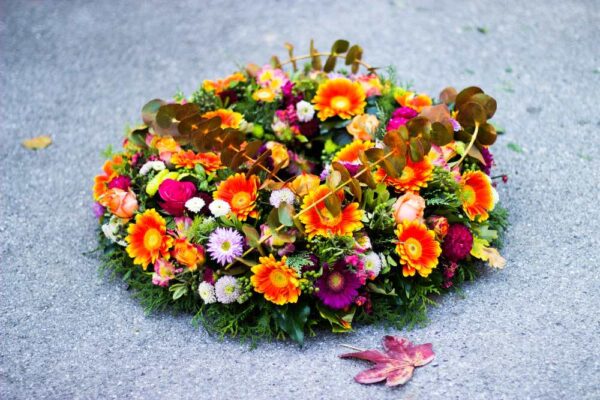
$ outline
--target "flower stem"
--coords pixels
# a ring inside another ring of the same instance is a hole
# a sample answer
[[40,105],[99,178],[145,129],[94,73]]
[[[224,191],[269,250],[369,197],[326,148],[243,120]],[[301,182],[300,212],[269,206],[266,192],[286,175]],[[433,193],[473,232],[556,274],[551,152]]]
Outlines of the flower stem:
[[340,346],[345,347],[356,351],[363,352],[361,351],[366,351],[365,349],[361,349],[350,345],[344,344],[340,344]]

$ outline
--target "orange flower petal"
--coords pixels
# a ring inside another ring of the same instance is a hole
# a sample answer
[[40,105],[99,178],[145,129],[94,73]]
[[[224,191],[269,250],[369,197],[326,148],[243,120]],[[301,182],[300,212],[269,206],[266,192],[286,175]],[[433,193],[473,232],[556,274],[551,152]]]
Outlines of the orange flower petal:
[[427,229],[426,225],[416,220],[414,221],[405,221],[397,227],[396,233],[398,240],[396,247],[396,251],[400,258],[400,262],[403,267],[403,273],[404,277],[413,276],[417,273],[423,277],[427,277],[438,264],[438,259],[441,253],[441,248],[439,244],[435,239],[435,232]]
[[366,95],[364,90],[360,83],[351,81],[347,78],[342,77],[328,80],[320,84],[316,94],[312,101],[315,109],[319,111],[318,114],[319,119],[323,121],[330,117],[337,116],[343,119],[348,119],[355,115],[362,114],[366,105],[365,99]]

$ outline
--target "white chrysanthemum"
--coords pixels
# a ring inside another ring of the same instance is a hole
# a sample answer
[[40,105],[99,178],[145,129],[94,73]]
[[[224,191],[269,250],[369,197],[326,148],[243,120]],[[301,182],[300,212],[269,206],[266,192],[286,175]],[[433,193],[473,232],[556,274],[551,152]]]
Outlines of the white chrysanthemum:
[[217,199],[217,200],[212,201],[209,206],[209,209],[211,212],[215,217],[219,217],[227,215],[231,210],[230,204],[226,202],[226,201]]
[[189,211],[196,213],[200,212],[205,205],[206,204],[204,200],[202,198],[198,197],[193,197],[186,201],[185,206]]
[[306,101],[302,100],[296,104],[296,113],[299,121],[304,122],[308,122],[312,120],[315,114],[315,110],[312,104]]
[[274,116],[273,122],[271,126],[271,127],[275,134],[281,134],[288,128],[288,124],[280,119],[276,116]]
[[139,174],[141,175],[145,175],[151,170],[158,171],[156,172],[161,171],[165,169],[166,168],[165,164],[161,161],[147,161],[140,169]]
[[364,268],[368,275],[372,279],[378,276],[381,270],[381,260],[378,254],[371,251],[361,256],[362,260],[364,264]]
[[127,244],[123,239],[122,241],[118,235],[121,225],[117,218],[113,217],[109,221],[101,226],[101,228],[104,234],[109,240],[122,246],[127,246]]
[[286,203],[292,205],[294,204],[295,199],[295,195],[291,190],[287,188],[282,188],[284,189],[276,190],[272,191],[270,198],[270,203],[273,207],[278,208],[282,203]]
[[204,302],[206,304],[211,304],[216,302],[217,300],[216,295],[215,288],[211,283],[204,281],[199,284],[198,288],[198,292],[201,298]]
[[239,298],[240,294],[240,288],[237,279],[232,276],[227,275],[222,277],[216,282],[215,287],[216,296],[219,302],[225,304],[229,304],[235,302]]

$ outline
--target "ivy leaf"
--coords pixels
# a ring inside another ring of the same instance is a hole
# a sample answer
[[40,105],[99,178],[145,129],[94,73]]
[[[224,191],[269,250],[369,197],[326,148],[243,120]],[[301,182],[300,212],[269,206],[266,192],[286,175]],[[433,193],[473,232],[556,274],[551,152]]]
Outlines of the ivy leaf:
[[372,368],[361,372],[355,376],[355,380],[359,383],[367,384],[379,382],[386,380],[386,386],[395,386],[405,384],[412,376],[415,368],[426,365],[434,359],[435,355],[432,349],[432,344],[413,345],[408,339],[400,337],[390,336],[385,336],[383,340],[383,345],[385,352],[374,350],[366,350],[352,353],[348,353],[340,355],[341,358],[356,358],[373,362],[376,365]]

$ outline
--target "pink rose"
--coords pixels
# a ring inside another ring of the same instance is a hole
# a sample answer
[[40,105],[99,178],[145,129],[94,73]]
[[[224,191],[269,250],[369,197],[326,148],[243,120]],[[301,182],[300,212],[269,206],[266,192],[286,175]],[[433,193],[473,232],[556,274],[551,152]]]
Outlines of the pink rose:
[[393,215],[396,222],[401,223],[405,220],[411,221],[418,220],[422,220],[425,207],[425,200],[418,195],[409,192],[398,198],[398,199],[393,206]]
[[196,195],[197,191],[195,186],[192,182],[178,181],[171,179],[166,179],[160,184],[158,191],[160,196],[163,201],[159,201],[160,206],[167,212],[173,216],[177,217],[182,216],[185,208],[185,204],[188,200]]

